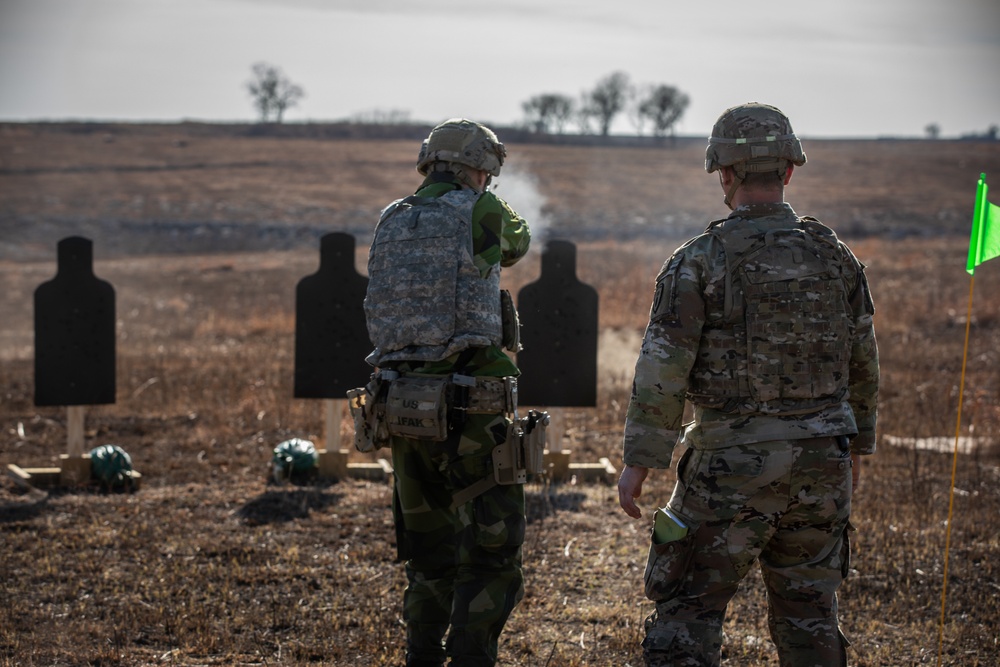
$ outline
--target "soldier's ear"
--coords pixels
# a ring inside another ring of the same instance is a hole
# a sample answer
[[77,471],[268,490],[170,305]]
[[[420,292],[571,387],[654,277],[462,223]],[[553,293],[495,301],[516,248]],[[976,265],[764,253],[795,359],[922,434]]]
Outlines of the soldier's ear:
[[786,170],[783,180],[783,185],[787,186],[791,180],[794,169],[794,164],[789,164]]

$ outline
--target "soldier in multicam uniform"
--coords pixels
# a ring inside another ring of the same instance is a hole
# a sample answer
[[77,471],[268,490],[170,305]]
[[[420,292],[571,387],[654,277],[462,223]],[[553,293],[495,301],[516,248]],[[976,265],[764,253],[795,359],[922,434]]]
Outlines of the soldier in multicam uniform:
[[[504,338],[499,283],[499,269],[515,264],[528,250],[531,235],[525,221],[487,188],[493,176],[498,176],[507,152],[490,128],[465,119],[451,119],[434,128],[421,148],[416,169],[426,178],[413,196],[391,203],[382,214],[369,259],[370,284],[365,303],[369,332],[376,347],[367,360],[383,375],[389,371],[404,377],[452,377],[459,374],[474,386],[518,376],[520,372],[500,346],[511,346]],[[496,664],[499,636],[513,608],[523,596],[521,549],[526,528],[523,485],[494,485],[491,453],[507,436],[510,420],[502,407],[486,413],[449,405],[448,432],[443,440],[393,435],[391,445],[395,479],[394,506],[398,553],[409,579],[402,608],[407,631],[406,665],[413,667],[450,665],[475,666]],[[459,387],[448,390],[449,401],[461,393]],[[410,238],[422,228],[428,229],[423,238]],[[395,233],[395,252],[382,247],[391,245]]]
[[[849,571],[851,497],[858,484],[861,456],[874,454],[879,364],[873,325],[874,308],[861,263],[831,230],[812,218],[799,217],[784,200],[784,187],[806,158],[786,116],[773,106],[750,103],[725,110],[715,125],[707,148],[706,171],[717,171],[731,214],[676,250],[658,275],[649,322],[637,362],[624,436],[624,468],[618,484],[620,505],[631,518],[642,516],[636,503],[650,468],[669,468],[676,441],[686,445],[676,467],[676,485],[665,509],[653,514],[674,530],[653,530],[644,580],[646,596],[657,604],[645,623],[644,655],[647,666],[720,665],[725,609],[754,562],[759,561],[767,591],[769,629],[783,667],[846,666],[848,643],[838,627],[836,592]],[[693,422],[681,425],[685,399],[693,405]]]

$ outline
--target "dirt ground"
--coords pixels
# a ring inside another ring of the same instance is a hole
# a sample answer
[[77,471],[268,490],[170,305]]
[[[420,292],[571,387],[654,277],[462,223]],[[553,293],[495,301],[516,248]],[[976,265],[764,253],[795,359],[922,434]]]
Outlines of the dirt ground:
[[[395,555],[388,480],[355,478],[276,485],[267,470],[274,446],[295,436],[326,444],[326,402],[293,398],[296,283],[317,269],[319,237],[334,230],[355,234],[359,272],[378,209],[416,187],[416,139],[375,140],[264,136],[195,126],[59,126],[5,124],[0,133],[0,466],[57,467],[67,444],[67,409],[33,405],[33,292],[55,274],[55,242],[75,233],[94,240],[94,272],[116,291],[117,401],[86,408],[86,448],[115,443],[129,452],[143,482],[135,493],[108,493],[96,488],[27,490],[6,476],[0,482],[0,665],[400,665],[404,654],[400,607],[405,578]],[[964,352],[970,282],[964,268],[975,183],[980,173],[1000,174],[1000,143],[805,140],[809,162],[797,171],[787,195],[794,207],[832,224],[869,268],[883,368],[879,453],[867,460],[855,507],[852,573],[840,592],[841,618],[856,666],[932,665],[942,648],[944,665],[996,665],[1000,650],[1000,327],[1000,266],[984,265],[976,272],[968,353]],[[557,409],[574,462],[620,461],[621,431],[634,362],[658,268],[676,245],[725,212],[716,180],[702,171],[704,140],[682,139],[672,146],[509,144],[510,162],[496,189],[537,226],[535,250],[503,278],[513,292],[538,279],[545,239],[564,238],[577,243],[577,275],[601,296],[597,406]],[[527,486],[529,525],[524,557],[527,592],[500,641],[502,665],[639,665],[643,618],[652,610],[640,591],[649,525],[624,517],[612,482],[535,480]],[[729,609],[724,659],[727,666],[778,664],[768,636],[763,585],[753,573]],[[644,501],[650,510],[669,496],[673,475],[663,471],[647,486]],[[963,434],[977,437],[969,451],[954,458],[950,450],[961,390]],[[944,452],[901,439],[944,437]],[[350,451],[351,463],[373,463],[377,456]],[[349,448],[350,426],[344,418],[336,435]]]

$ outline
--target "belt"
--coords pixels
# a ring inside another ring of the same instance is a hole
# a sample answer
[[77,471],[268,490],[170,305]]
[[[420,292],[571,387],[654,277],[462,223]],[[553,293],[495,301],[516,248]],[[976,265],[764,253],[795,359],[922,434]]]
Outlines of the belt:
[[452,374],[451,379],[454,390],[453,409],[462,410],[472,414],[485,414],[501,412],[508,413],[515,413],[517,408],[517,381],[515,377],[477,377]]
[[429,378],[447,380],[449,387],[449,408],[472,414],[486,414],[501,413],[516,414],[517,406],[517,378],[512,376],[503,377],[473,376],[458,374],[442,375],[399,372],[387,369],[378,371],[380,379],[390,382],[400,377]]

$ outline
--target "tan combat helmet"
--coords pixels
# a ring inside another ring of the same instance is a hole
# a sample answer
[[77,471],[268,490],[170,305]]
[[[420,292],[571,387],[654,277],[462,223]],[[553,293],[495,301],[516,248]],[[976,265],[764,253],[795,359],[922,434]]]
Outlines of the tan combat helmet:
[[736,175],[734,184],[726,195],[726,204],[730,204],[733,195],[745,178],[747,173],[785,172],[790,163],[801,167],[806,161],[806,156],[788,118],[776,107],[755,102],[750,102],[726,110],[715,123],[706,152],[705,168],[709,174],[723,167],[733,167]]
[[434,128],[422,145],[418,156],[417,171],[426,176],[435,162],[447,163],[463,180],[468,180],[460,168],[456,169],[453,165],[464,165],[487,172],[491,176],[498,176],[506,155],[506,150],[493,131],[481,124],[469,120],[456,118],[445,121]]

